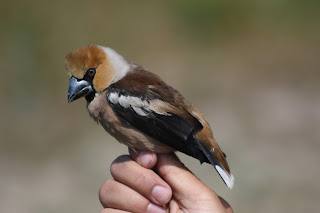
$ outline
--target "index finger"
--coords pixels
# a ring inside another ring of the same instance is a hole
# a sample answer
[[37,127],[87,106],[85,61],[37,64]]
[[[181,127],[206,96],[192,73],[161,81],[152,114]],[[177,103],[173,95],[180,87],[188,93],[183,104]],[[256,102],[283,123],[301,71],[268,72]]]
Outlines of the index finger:
[[143,167],[136,162],[132,160],[129,156],[120,156],[113,162],[110,169],[111,173],[115,180],[131,188],[148,199],[152,202],[160,205],[164,205],[170,200],[172,193],[170,186],[151,169],[147,169]]

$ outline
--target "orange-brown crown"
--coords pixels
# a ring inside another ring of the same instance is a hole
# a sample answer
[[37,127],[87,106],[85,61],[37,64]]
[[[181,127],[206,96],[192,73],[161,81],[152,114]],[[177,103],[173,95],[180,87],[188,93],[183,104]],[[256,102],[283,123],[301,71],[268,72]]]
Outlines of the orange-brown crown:
[[95,45],[88,45],[90,46],[85,46],[77,48],[72,51],[66,55],[65,62],[67,70],[68,75],[71,79],[72,76],[78,79],[82,79],[89,68],[96,68],[96,72],[95,76],[93,80],[93,88],[98,92],[105,90],[109,86],[111,82],[114,77],[114,70],[112,66],[104,49],[99,46]]

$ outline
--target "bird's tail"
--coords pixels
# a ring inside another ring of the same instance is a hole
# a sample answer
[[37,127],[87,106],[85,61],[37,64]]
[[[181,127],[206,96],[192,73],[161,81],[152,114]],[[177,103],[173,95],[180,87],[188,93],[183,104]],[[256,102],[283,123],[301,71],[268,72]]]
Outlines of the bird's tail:
[[228,187],[229,188],[231,189],[233,187],[234,183],[234,178],[230,171],[228,164],[224,155],[220,148],[213,150],[213,152],[206,146],[204,144],[197,140],[198,144],[200,147],[200,148],[207,158],[209,162],[213,165],[220,176]]

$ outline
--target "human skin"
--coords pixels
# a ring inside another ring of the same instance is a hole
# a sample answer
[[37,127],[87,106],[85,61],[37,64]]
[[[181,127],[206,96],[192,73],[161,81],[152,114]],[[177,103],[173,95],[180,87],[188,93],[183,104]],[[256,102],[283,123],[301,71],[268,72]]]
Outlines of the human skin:
[[207,213],[211,212],[218,213],[233,213],[231,206],[222,198],[218,196],[215,192],[201,181],[184,166],[174,153],[166,154],[157,154],[150,152],[133,151],[132,149],[129,149],[129,155],[122,155],[115,159],[111,165],[110,170],[114,179],[108,180],[101,186],[99,193],[100,202],[104,208],[102,213],[147,212],[153,213],[160,212],[166,213],[168,209],[170,213],[180,213],[184,212],[193,213]]

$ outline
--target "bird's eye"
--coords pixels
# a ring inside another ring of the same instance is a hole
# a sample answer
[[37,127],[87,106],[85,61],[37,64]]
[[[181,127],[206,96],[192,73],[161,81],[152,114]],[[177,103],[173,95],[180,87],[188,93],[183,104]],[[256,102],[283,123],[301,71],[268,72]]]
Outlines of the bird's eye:
[[92,77],[93,76],[95,75],[96,71],[96,69],[94,68],[90,68],[88,71],[88,75]]

